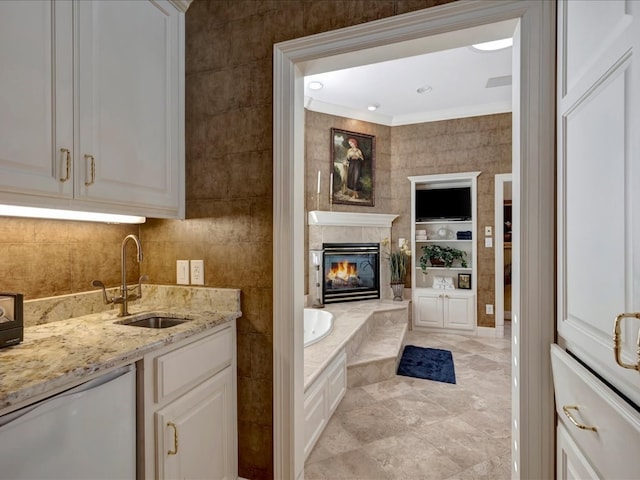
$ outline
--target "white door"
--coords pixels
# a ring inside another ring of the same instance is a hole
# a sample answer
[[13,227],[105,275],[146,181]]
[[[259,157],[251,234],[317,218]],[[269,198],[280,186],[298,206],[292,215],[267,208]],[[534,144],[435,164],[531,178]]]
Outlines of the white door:
[[157,421],[156,426],[157,449],[156,453],[158,478],[171,479],[231,479],[237,476],[235,460],[237,445],[235,438],[233,382],[233,369],[228,367],[158,412],[156,416]]
[[[624,312],[640,312],[640,133],[640,65],[635,57],[640,54],[640,1],[568,1],[559,3],[558,90],[558,320],[559,344],[574,354],[636,404],[640,406],[640,375],[638,371],[620,367],[615,361],[612,337],[614,318]],[[637,345],[640,319],[624,319],[621,326],[621,361],[628,364],[639,364]]]
[[419,293],[417,300],[419,314],[415,325],[429,327],[443,327],[443,293]]
[[179,71],[178,58],[179,12],[166,1],[154,2],[146,0],[133,2],[129,1],[77,2],[79,50],[78,71],[79,97],[79,153],[76,157],[80,173],[76,180],[77,197],[114,204],[177,208],[179,195],[179,164],[178,93]]
[[445,293],[444,298],[445,299],[444,306],[444,323],[446,328],[463,329],[470,330],[474,328],[474,316],[475,296],[456,296],[455,294]]
[[72,16],[71,1],[0,1],[0,73],[0,182],[0,191],[62,197],[73,196],[72,166],[73,150]]

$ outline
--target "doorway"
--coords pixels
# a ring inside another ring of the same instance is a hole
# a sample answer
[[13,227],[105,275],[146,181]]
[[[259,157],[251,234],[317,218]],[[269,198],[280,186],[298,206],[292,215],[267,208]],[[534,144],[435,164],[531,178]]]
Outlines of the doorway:
[[[302,370],[303,364],[302,330],[304,254],[304,132],[303,76],[326,69],[327,61],[344,61],[345,55],[363,51],[392,55],[393,49],[411,42],[426,42],[446,33],[486,25],[511,18],[520,19],[522,44],[518,80],[523,102],[514,113],[514,153],[514,181],[520,185],[519,229],[526,240],[513,254],[519,256],[519,267],[513,274],[519,277],[520,303],[514,306],[514,358],[518,361],[513,370],[513,477],[549,478],[553,476],[553,397],[549,371],[548,349],[538,347],[553,342],[553,280],[554,102],[555,2],[500,1],[496,2],[459,2],[279,44],[274,47],[274,401],[274,465],[276,478],[301,478],[303,474],[302,436],[303,414]],[[527,320],[519,329],[518,314]]]

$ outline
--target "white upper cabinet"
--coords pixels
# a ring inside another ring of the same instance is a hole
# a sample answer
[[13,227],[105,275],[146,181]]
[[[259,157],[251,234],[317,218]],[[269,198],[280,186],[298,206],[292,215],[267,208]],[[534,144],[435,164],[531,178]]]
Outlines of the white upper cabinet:
[[79,198],[111,203],[115,201],[125,206],[131,204],[142,206],[146,209],[167,209],[167,215],[175,208],[179,198],[181,187],[180,165],[175,161],[180,155],[178,95],[180,82],[179,69],[179,26],[177,9],[166,3],[145,1],[78,2],[79,70],[76,74],[79,87],[79,153],[76,157],[76,165],[81,174],[76,177],[76,190]]
[[0,203],[7,203],[170,218],[184,217],[184,15],[167,1],[110,1],[0,2],[0,45],[12,45],[15,49],[0,48],[0,61],[15,68],[4,69],[0,75],[0,103],[10,105],[0,113]]
[[0,6],[0,108],[0,189],[4,192],[12,192],[19,202],[21,195],[41,194],[59,198],[70,198],[73,194],[71,155],[73,148],[72,15],[71,2],[29,1],[1,1]]

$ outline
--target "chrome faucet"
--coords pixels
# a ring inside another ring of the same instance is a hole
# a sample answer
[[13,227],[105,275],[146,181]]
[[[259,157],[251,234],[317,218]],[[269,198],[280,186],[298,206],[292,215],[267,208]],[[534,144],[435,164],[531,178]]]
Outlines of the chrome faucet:
[[120,296],[108,298],[105,286],[100,280],[94,280],[92,283],[93,286],[102,288],[103,294],[103,299],[105,304],[120,304],[120,311],[118,316],[124,316],[129,315],[128,308],[128,301],[142,298],[142,294],[141,285],[142,281],[146,281],[148,278],[145,274],[139,278],[137,286],[132,287],[133,290],[138,289],[138,294],[133,293],[129,293],[129,289],[126,282],[127,277],[126,272],[126,247],[129,240],[133,240],[137,248],[137,259],[139,263],[143,258],[142,247],[139,238],[133,234],[129,234],[124,238],[121,249],[121,275]]

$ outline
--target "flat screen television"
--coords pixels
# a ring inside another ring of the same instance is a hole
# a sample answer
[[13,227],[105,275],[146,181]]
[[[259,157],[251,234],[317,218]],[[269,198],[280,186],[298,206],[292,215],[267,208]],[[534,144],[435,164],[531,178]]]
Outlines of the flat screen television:
[[455,188],[448,188],[416,190],[415,211],[417,222],[421,222],[444,219],[451,220],[469,220],[471,217],[471,187],[457,187]]

